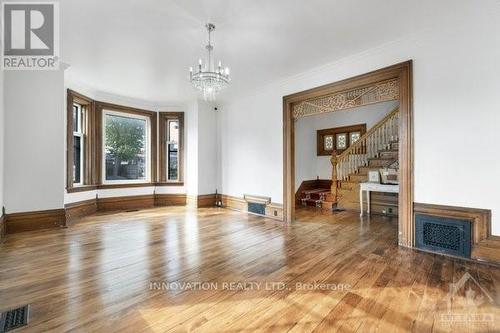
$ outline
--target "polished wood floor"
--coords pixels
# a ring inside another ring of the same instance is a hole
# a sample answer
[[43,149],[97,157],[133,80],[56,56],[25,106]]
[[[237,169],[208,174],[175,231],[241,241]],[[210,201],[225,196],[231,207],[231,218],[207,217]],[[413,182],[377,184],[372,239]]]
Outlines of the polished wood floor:
[[[307,209],[298,210],[298,222],[286,227],[279,222],[223,209],[208,209],[192,210],[182,207],[173,207],[87,217],[71,228],[10,235],[0,247],[0,310],[31,303],[30,325],[18,332],[190,332],[500,332],[499,304],[500,269],[397,247],[397,227],[394,219],[372,216],[361,221],[356,213],[317,214]],[[452,298],[447,298],[450,282],[466,281]]]

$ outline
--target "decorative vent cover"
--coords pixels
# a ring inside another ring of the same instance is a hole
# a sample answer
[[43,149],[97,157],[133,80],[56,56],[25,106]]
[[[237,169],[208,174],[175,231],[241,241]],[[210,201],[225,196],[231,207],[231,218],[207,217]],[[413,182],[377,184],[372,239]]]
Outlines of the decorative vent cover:
[[0,318],[0,333],[7,332],[26,325],[28,324],[29,308],[29,304],[21,307],[3,312]]
[[265,209],[266,205],[264,204],[249,202],[248,203],[248,212],[249,212],[261,215],[265,215]]
[[416,228],[416,247],[422,249],[456,256],[469,258],[471,250],[471,225],[470,221],[420,214],[415,214]]

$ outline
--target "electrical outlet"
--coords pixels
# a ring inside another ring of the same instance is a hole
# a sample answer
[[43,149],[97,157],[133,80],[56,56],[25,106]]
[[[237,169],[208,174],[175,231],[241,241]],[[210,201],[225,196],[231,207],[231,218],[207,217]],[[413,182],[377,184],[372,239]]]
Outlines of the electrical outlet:
[[388,208],[388,213],[391,214],[393,213],[393,209],[392,208]]
[[275,217],[279,215],[278,214],[277,210],[274,210],[274,215]]

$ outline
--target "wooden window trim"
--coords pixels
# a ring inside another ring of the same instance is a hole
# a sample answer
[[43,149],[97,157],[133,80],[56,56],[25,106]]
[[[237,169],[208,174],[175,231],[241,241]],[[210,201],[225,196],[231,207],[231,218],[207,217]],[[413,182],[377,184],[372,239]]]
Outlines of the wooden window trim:
[[[67,91],[67,126],[66,169],[66,188],[68,193],[89,190],[94,182],[95,169],[93,163],[93,159],[95,139],[94,133],[95,123],[95,116],[94,101],[86,96],[69,89]],[[78,103],[85,107],[85,116],[86,118],[84,132],[84,159],[82,165],[84,169],[82,183],[82,185],[74,186],[73,181],[73,112],[73,103]]]
[[[94,154],[96,171],[96,179],[95,183],[99,189],[112,188],[140,187],[155,186],[157,179],[157,112],[119,105],[103,102],[95,102],[95,116],[98,121],[95,122],[96,144],[96,153]],[[106,110],[133,115],[137,115],[149,118],[150,128],[150,178],[149,182],[137,183],[104,184],[103,185],[102,162],[103,129],[102,114],[104,110]]]
[[[336,134],[346,133],[348,135],[347,140],[347,147],[351,146],[350,137],[349,133],[354,132],[360,132],[361,136],[366,133],[366,124],[358,124],[354,125],[333,128],[317,130],[317,156],[330,156],[335,149],[339,155],[341,153],[345,150],[336,150]],[[333,142],[333,150],[329,151],[324,149],[324,137],[328,135],[333,135],[334,139]]]
[[[184,184],[184,120],[184,112],[159,112],[159,181],[158,186],[183,186]],[[169,120],[178,120],[179,122],[179,162],[179,176],[177,181],[167,181],[167,170],[166,163],[167,159],[166,152],[166,131]]]

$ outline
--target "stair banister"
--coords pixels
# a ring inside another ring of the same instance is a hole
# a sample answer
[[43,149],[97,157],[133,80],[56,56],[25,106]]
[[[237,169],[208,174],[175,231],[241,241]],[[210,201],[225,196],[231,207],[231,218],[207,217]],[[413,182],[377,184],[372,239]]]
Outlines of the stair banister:
[[384,149],[393,141],[397,140],[398,133],[399,107],[396,107],[356,141],[338,156],[336,150],[333,151],[331,159],[332,165],[332,194],[334,185],[336,190],[339,181],[346,180],[349,175],[357,171],[360,167],[368,165],[369,159],[375,157],[379,150]]

